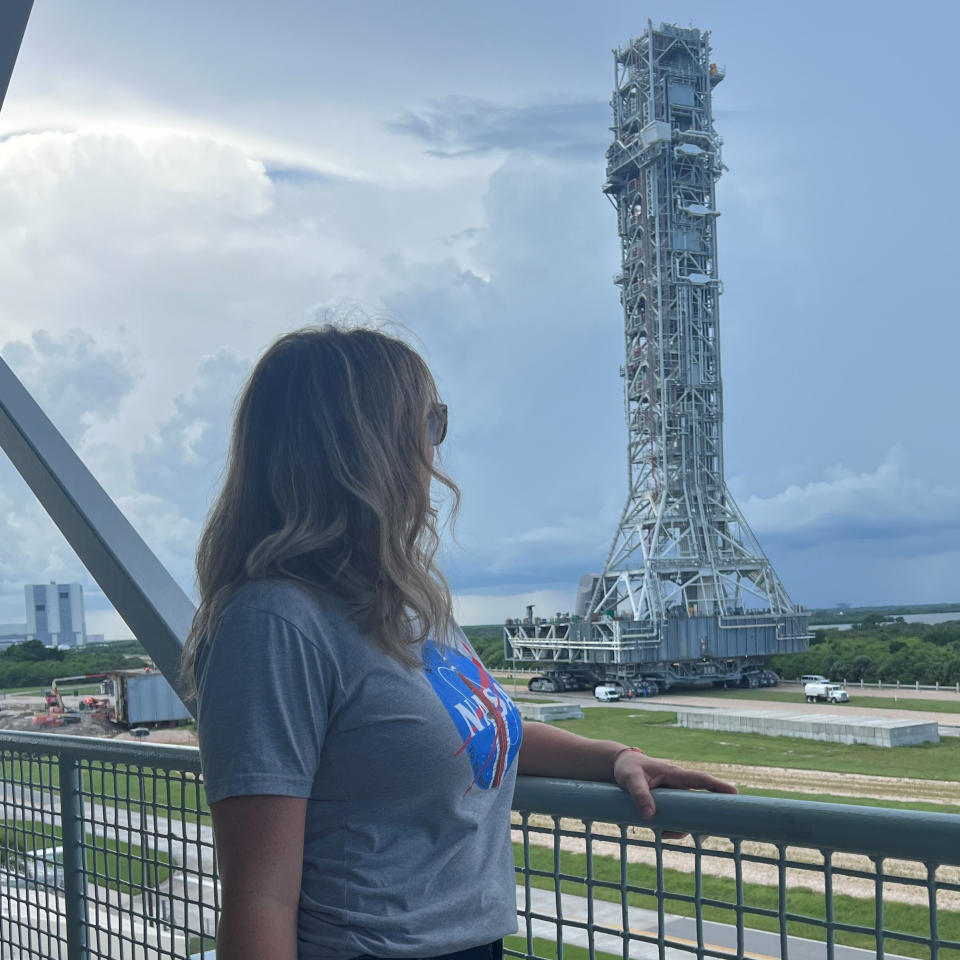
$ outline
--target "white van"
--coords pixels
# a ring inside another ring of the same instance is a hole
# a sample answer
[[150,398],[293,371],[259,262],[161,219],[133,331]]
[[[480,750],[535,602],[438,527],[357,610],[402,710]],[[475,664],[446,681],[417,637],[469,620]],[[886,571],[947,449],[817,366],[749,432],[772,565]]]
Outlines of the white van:
[[830,683],[829,679],[821,675],[803,675],[800,679],[801,684],[814,683],[819,683],[826,684]]
[[618,687],[610,685],[598,685],[594,690],[594,696],[598,701],[607,702],[619,701],[621,697],[621,692]]

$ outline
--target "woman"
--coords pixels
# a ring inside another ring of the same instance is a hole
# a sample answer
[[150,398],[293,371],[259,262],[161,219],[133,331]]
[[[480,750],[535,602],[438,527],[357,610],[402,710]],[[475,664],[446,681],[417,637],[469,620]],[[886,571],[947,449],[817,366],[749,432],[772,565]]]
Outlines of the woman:
[[446,433],[446,413],[426,365],[409,346],[378,331],[328,327],[303,329],[279,338],[256,364],[239,402],[225,483],[202,535],[196,563],[201,600],[182,666],[196,682],[201,756],[223,887],[217,951],[220,960],[460,957],[481,960],[497,955],[504,936],[516,930],[515,881],[508,817],[517,773],[615,781],[630,792],[645,817],[655,812],[650,788],[661,785],[733,792],[733,788],[703,774],[680,770],[619,743],[592,741],[540,723],[522,723],[508,696],[488,674],[452,618],[449,587],[433,563],[438,537],[429,484],[435,480],[459,499],[457,488],[436,466],[433,452]]

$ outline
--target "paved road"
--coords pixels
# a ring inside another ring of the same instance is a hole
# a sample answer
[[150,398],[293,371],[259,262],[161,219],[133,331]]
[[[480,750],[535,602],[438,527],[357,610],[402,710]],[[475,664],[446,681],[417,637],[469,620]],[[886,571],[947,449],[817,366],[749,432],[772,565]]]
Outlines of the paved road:
[[960,714],[928,711],[865,707],[860,704],[852,705],[843,705],[819,703],[808,703],[798,697],[798,702],[788,702],[701,696],[684,696],[677,694],[667,694],[657,699],[660,705],[667,708],[679,706],[683,707],[740,711],[787,711],[798,714],[836,714],[847,711],[858,716],[880,717],[917,722],[937,723],[940,727],[960,727]]
[[[47,936],[65,937],[63,897],[45,890],[8,888],[0,902],[18,921],[19,935],[11,935],[10,917],[4,916],[4,936],[11,939],[9,960],[29,960]],[[115,936],[91,943],[99,957],[129,957],[132,943],[137,957],[152,958],[172,949],[182,956],[186,942],[167,928],[150,925],[128,908],[118,915],[104,904],[88,903],[91,926],[122,933],[125,943]],[[555,943],[560,936],[565,946],[589,948],[591,936],[588,930],[588,899],[570,894],[561,895],[561,921],[557,922],[555,891],[532,888],[530,892],[530,913],[541,918],[528,920],[530,936]],[[743,955],[751,960],[779,960],[782,956],[800,960],[822,960],[827,956],[825,943],[792,936],[787,939],[787,953],[782,952],[779,934],[745,928],[743,934]],[[594,950],[617,957],[623,957],[623,917],[620,903],[597,900],[593,904]],[[627,954],[634,960],[653,960],[660,956],[657,943],[658,919],[656,912],[633,907],[628,908],[628,929],[632,935],[652,938],[653,943],[632,939]],[[696,919],[666,914],[664,926],[667,960],[687,960],[699,942]],[[736,926],[706,921],[702,925],[703,944],[709,949],[728,951],[736,957],[738,942]],[[835,945],[835,960],[865,960],[876,955],[874,951]],[[523,885],[516,888],[518,913],[526,910],[527,894]],[[528,927],[526,917],[519,917],[519,935],[526,938]],[[885,953],[888,960],[899,960],[896,954]]]
[[[671,692],[661,696],[628,700],[602,704],[626,709],[669,710],[678,707],[740,711],[770,711],[819,714],[835,714],[842,710],[858,715],[937,723],[942,736],[960,736],[960,713],[950,713],[904,709],[879,708],[806,702],[798,692],[796,703],[792,702],[697,695],[685,695],[679,692]],[[576,703],[583,707],[600,706],[591,693],[582,691],[556,694],[532,694],[539,699],[547,698]],[[514,692],[513,681],[506,681],[503,686],[510,694]],[[517,694],[526,693],[524,686],[518,682]],[[958,700],[953,693],[951,699]],[[861,691],[855,690],[855,696]]]
[[[851,696],[860,697],[864,696],[882,698],[898,697],[905,700],[940,700],[960,703],[960,696],[954,688],[936,690],[915,690],[909,687],[893,688],[880,688],[867,686],[861,687],[855,683],[850,683],[845,686]],[[798,684],[784,684],[778,689],[788,691],[802,693]]]
[[[757,960],[777,960],[788,957],[792,960],[825,960],[826,943],[793,936],[788,937],[786,954],[782,952],[779,934],[744,928],[744,956]],[[605,927],[615,933],[594,933],[595,950],[619,957],[623,956],[623,921],[621,904],[615,902],[594,900],[594,927]],[[586,929],[588,902],[586,898],[563,893],[560,912],[568,923],[560,929],[564,945],[589,948],[589,934]],[[699,945],[696,919],[666,914],[664,938],[688,949],[666,947],[665,956],[671,960],[688,960],[693,955],[689,948]],[[705,921],[702,925],[704,945],[709,948],[729,951],[735,956],[738,947],[736,926]],[[656,912],[630,906],[628,916],[629,931],[636,935],[657,937],[658,917]],[[531,889],[531,913],[553,917],[556,913],[555,893],[551,890]],[[659,957],[658,944],[631,940],[628,955],[635,960],[652,960]],[[532,936],[556,942],[558,934],[557,920],[532,920],[530,924]],[[835,960],[865,960],[876,955],[876,951],[836,945],[834,951]],[[524,911],[526,902],[524,887],[517,887],[517,911]],[[521,915],[519,934],[525,937],[527,932],[525,919]],[[884,955],[889,960],[901,960],[897,955],[886,951]],[[569,926],[571,921],[583,926]]]

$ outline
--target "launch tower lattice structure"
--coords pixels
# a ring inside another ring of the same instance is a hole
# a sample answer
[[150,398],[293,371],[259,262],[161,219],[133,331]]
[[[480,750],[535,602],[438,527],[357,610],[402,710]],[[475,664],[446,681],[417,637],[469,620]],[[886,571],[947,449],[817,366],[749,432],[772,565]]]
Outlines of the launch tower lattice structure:
[[723,168],[712,115],[712,90],[724,75],[711,61],[708,33],[664,24],[655,29],[651,23],[643,36],[614,53],[613,142],[607,152],[607,179],[603,189],[616,207],[623,270],[617,276],[625,324],[625,406],[628,431],[629,490],[626,504],[602,576],[583,578],[576,617],[536,623],[530,617],[507,625],[506,650],[513,657],[624,664],[695,660],[714,663],[716,676],[723,675],[723,660],[806,648],[806,618],[793,603],[727,488],[724,477],[722,427],[723,415],[718,310],[716,182]]

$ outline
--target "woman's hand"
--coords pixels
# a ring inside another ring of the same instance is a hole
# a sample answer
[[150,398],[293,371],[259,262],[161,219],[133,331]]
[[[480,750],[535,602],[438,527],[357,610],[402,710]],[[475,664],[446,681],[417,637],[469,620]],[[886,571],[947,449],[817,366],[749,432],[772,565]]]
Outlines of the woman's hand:
[[[651,791],[658,787],[693,790],[705,790],[718,793],[735,794],[739,791],[734,785],[704,773],[679,767],[662,760],[650,757],[635,749],[623,749],[614,758],[613,778],[618,785],[629,793],[644,820],[652,818],[656,812],[656,805]],[[668,838],[678,838],[686,834],[665,831],[664,836]]]

